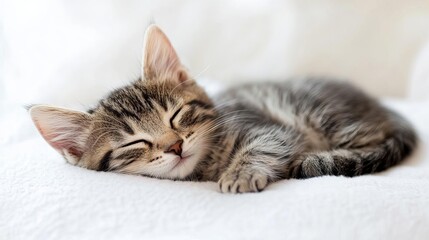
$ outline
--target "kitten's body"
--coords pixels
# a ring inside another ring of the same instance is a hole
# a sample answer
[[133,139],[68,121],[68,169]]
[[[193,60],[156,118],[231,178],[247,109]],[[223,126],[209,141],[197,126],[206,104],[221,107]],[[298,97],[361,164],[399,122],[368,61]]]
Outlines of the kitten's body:
[[[285,178],[304,178],[325,175],[337,175],[354,176],[381,171],[397,163],[410,153],[416,142],[416,137],[411,127],[403,118],[381,106],[378,102],[347,83],[323,79],[298,79],[280,83],[259,83],[236,87],[219,95],[216,101],[222,124],[220,133],[213,146],[221,146],[213,149],[212,153],[201,169],[202,179],[224,182],[223,191],[254,191],[264,187],[264,182]],[[247,179],[247,183],[237,184],[237,180]],[[262,186],[251,182],[260,179]],[[259,176],[262,172],[267,178]]]
[[213,102],[189,76],[167,38],[157,27],[151,26],[147,32],[145,39],[144,62],[142,79],[113,92],[87,113],[40,105],[30,108],[33,120],[43,137],[72,164],[95,170],[145,175],[160,178],[217,181],[222,192],[240,192],[261,191],[269,182],[287,178],[304,178],[325,175],[337,175],[354,176],[381,171],[404,159],[415,147],[416,137],[412,127],[403,119],[357,89],[345,83],[321,79],[300,79],[279,83],[260,83],[236,87],[220,94]]

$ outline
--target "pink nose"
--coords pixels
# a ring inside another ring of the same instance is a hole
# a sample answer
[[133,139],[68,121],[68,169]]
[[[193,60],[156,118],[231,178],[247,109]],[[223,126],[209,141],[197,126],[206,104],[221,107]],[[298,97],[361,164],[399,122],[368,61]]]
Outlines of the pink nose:
[[176,155],[181,156],[182,150],[182,146],[183,140],[178,140],[177,142],[172,145],[168,148],[167,152],[174,152]]

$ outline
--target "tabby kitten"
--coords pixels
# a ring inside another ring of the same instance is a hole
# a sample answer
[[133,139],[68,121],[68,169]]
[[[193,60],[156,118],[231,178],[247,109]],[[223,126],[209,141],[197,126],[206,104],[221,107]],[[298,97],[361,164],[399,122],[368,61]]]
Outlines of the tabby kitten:
[[409,123],[357,89],[345,83],[321,79],[300,79],[279,83],[262,83],[240,86],[226,91],[213,100],[208,97],[202,88],[197,85],[183,66],[168,39],[158,27],[151,25],[145,33],[142,78],[125,87],[116,90],[100,102],[94,109],[84,112],[37,104],[30,109],[31,117],[44,139],[70,163],[87,169],[142,175],[160,178],[207,181],[217,181],[222,192],[236,193],[261,191],[270,182],[290,178],[306,178],[327,175],[356,176],[381,171],[401,161],[416,147],[416,135]]

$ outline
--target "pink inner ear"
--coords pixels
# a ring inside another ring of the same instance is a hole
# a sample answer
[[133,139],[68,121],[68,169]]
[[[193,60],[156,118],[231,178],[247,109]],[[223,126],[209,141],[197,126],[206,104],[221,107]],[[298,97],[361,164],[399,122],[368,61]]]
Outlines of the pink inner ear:
[[152,26],[147,29],[145,36],[144,51],[144,60],[143,71],[145,79],[153,79],[161,77],[165,79],[172,79],[176,82],[181,83],[188,80],[188,76],[184,70],[178,56],[171,43],[167,37],[157,26]]
[[182,83],[188,80],[188,76],[185,71],[181,70],[178,72],[178,80],[181,84]]
[[[47,132],[43,130],[37,122],[36,121],[36,126],[39,131],[45,140],[56,150],[62,154],[65,149],[69,154],[80,158],[83,153],[83,151],[79,149],[75,142],[72,141],[67,139],[64,139],[60,138],[61,134],[57,134],[54,132]],[[67,129],[55,129],[60,132],[65,130]],[[56,142],[52,140],[57,139]]]
[[54,142],[49,142],[51,146],[62,153],[63,150],[65,150],[70,154],[77,157],[81,157],[83,153],[80,149],[76,147],[74,143],[69,141],[58,141]]

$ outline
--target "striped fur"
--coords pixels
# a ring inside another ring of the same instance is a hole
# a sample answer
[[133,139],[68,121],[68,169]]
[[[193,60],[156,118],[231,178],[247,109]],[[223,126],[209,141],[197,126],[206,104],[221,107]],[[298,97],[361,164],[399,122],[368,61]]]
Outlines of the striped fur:
[[217,164],[207,179],[220,179],[220,187],[223,192],[260,191],[266,184],[256,184],[260,181],[264,183],[286,178],[306,178],[327,175],[355,176],[382,171],[404,159],[416,147],[416,133],[405,119],[382,106],[378,102],[347,83],[324,79],[297,79],[281,83],[264,83],[241,86],[221,94],[216,101],[216,105],[223,106],[218,109],[224,123],[222,127],[226,133],[219,141],[227,141],[234,146],[214,161],[217,162],[227,161],[227,164]]
[[230,89],[210,100],[201,87],[196,84],[182,65],[169,41],[159,28],[151,26],[146,33],[143,72],[142,78],[127,86],[114,91],[86,113],[43,105],[33,106],[29,111],[41,135],[72,164],[94,170],[143,175],[160,178],[207,181],[218,181],[221,192],[249,192],[260,191],[273,181],[289,178],[306,178],[327,175],[355,176],[382,171],[404,159],[415,147],[417,139],[414,130],[406,120],[382,106],[378,102],[352,86],[343,82],[324,79],[297,79],[279,83],[249,84]]

